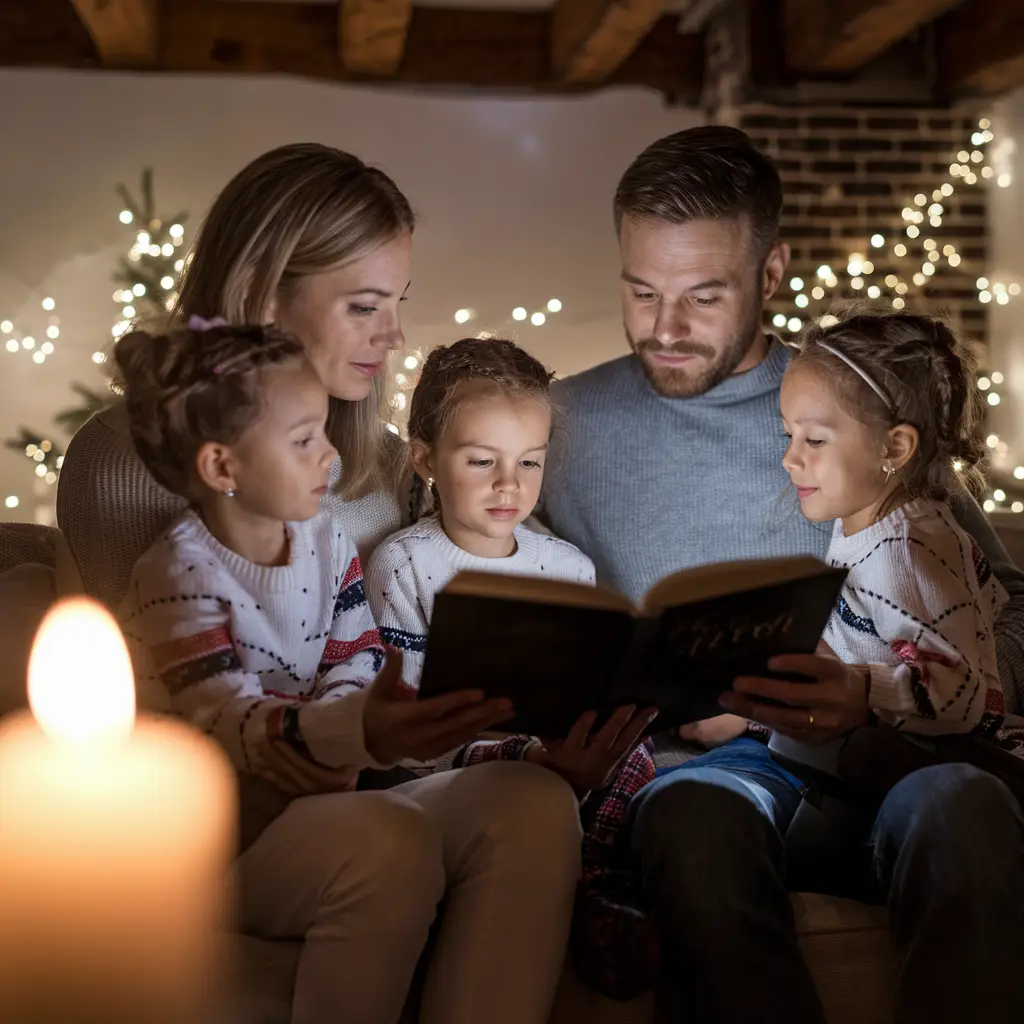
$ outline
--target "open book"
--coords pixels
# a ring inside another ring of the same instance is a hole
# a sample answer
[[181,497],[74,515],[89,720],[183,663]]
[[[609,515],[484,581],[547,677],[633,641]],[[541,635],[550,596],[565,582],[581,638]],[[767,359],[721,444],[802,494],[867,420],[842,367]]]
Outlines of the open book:
[[516,718],[501,729],[552,737],[562,737],[584,711],[597,710],[601,722],[620,705],[656,706],[661,710],[652,731],[721,714],[717,699],[737,675],[769,675],[766,660],[780,653],[813,653],[835,604],[846,573],[809,556],[725,563],[685,570],[660,581],[638,608],[608,589],[535,578],[468,572],[459,574],[436,596],[419,693],[423,698],[469,687],[513,700]]

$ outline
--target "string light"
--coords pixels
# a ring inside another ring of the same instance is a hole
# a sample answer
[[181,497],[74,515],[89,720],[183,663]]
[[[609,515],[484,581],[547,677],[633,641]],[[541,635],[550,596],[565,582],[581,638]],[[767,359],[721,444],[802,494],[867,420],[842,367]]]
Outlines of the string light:
[[512,310],[512,316],[515,321],[522,321],[527,319],[528,312],[524,307],[520,306]]
[[552,297],[547,304],[547,310],[551,313],[559,313],[563,308],[561,300]]
[[8,495],[5,500],[5,504],[6,508],[11,509],[17,508],[20,504],[19,499],[16,495]]
[[535,326],[542,326],[546,321],[546,315],[542,312],[534,312],[530,317],[530,322]]

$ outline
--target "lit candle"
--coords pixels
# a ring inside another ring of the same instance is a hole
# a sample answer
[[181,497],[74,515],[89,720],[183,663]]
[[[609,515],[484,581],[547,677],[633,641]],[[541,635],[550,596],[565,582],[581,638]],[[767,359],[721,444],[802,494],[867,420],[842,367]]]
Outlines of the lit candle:
[[42,622],[32,650],[28,681],[30,711],[0,719],[0,1020],[30,1024],[196,1024],[207,1020],[220,995],[222,933],[226,923],[228,866],[234,843],[234,780],[226,758],[210,740],[175,720],[136,716],[132,668],[123,637],[109,612],[85,598],[76,598],[57,605]]

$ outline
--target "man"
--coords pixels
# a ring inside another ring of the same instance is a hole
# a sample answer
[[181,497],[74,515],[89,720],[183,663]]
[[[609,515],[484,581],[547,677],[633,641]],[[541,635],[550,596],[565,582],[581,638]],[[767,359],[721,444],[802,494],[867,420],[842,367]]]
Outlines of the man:
[[[553,531],[578,545],[594,559],[600,579],[635,600],[664,575],[685,567],[727,560],[808,553],[823,557],[832,531],[809,523],[784,500],[789,490],[778,404],[787,351],[762,331],[762,308],[783,279],[790,252],[777,235],[783,193],[776,170],[743,133],[728,127],[704,127],[674,134],[651,145],[626,171],[615,196],[624,323],[632,354],[567,380],[558,394],[566,416],[550,461],[543,511]],[[796,781],[775,765],[764,745],[743,736],[658,779],[636,798],[633,841],[662,936],[666,979],[674,993],[673,1021],[821,1023],[825,1018],[798,945],[786,885],[785,832],[801,799]],[[1018,1019],[1023,991],[1020,965],[1024,944],[1024,822],[1010,792],[991,775],[958,764],[914,772],[895,787],[879,809],[861,858],[848,857],[835,888],[866,898],[887,898],[901,961],[896,1010],[900,1022]],[[822,741],[851,728],[851,697],[864,683],[856,672],[831,658],[804,659],[800,671],[816,680],[796,706],[780,708],[757,701],[757,693],[731,695],[731,711],[807,741]],[[1009,690],[1012,670],[1024,681],[1024,637],[1020,628],[1024,583],[975,503],[957,510],[962,525],[975,536],[1012,598],[1000,621],[1000,664]],[[737,718],[717,725],[727,738]]]

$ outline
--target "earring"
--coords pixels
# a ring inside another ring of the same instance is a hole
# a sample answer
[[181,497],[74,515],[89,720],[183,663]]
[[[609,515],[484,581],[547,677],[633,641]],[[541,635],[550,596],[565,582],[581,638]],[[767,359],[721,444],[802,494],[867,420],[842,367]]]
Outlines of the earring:
[[228,488],[224,493],[226,497],[231,498],[235,497],[235,493],[234,489]]
[[885,482],[888,483],[895,472],[895,471],[890,460],[886,460],[882,467],[885,474]]
[[434,479],[433,477],[429,477],[427,481],[427,486],[429,489],[433,489],[434,485]]

